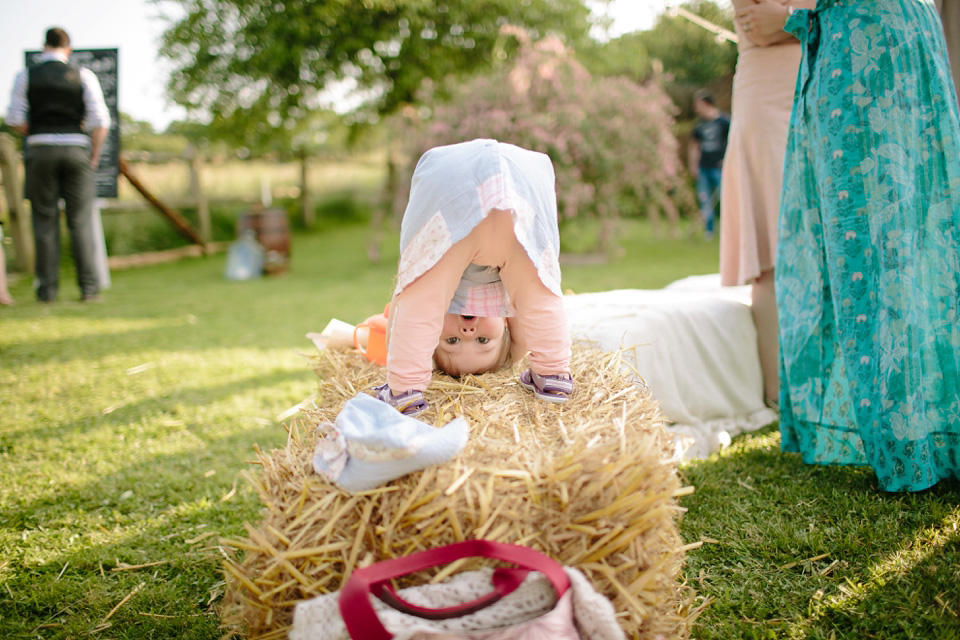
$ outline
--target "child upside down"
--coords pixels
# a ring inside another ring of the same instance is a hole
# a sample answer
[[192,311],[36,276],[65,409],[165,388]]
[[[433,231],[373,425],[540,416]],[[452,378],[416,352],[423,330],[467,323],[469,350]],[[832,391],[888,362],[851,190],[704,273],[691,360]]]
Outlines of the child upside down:
[[493,371],[509,365],[529,353],[530,368],[521,375],[520,384],[544,400],[562,404],[574,390],[569,368],[570,340],[560,288],[559,243],[554,170],[548,156],[494,140],[475,140],[428,150],[420,159],[413,175],[410,198],[402,220],[398,277],[388,319],[387,383],[377,388],[377,397],[411,416],[428,408],[422,392],[428,387],[434,366],[453,376]]

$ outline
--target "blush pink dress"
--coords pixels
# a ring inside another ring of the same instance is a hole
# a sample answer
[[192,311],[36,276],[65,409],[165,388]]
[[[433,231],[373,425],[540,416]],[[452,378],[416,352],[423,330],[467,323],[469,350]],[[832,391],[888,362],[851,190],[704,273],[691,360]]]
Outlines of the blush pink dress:
[[747,39],[737,25],[739,55],[733,82],[733,98],[731,110],[731,125],[723,170],[721,194],[720,271],[722,284],[730,286],[751,283],[764,271],[774,268],[782,175],[788,131],[802,48],[797,41],[766,47],[757,46]]

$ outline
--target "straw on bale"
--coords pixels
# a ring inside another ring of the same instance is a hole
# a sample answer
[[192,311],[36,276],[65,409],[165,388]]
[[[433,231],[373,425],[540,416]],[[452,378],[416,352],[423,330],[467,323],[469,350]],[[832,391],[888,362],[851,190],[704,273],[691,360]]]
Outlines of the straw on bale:
[[[688,637],[692,591],[678,580],[685,552],[697,544],[684,546],[677,530],[678,497],[693,490],[679,484],[671,439],[662,431],[662,417],[654,400],[623,371],[621,353],[605,353],[585,345],[575,345],[572,369],[577,385],[573,398],[563,407],[539,401],[515,382],[521,369],[456,380],[436,374],[426,396],[431,408],[419,418],[440,425],[460,414],[470,422],[470,441],[457,460],[405,476],[372,491],[346,493],[312,471],[312,455],[317,439],[316,424],[333,421],[347,400],[383,381],[384,371],[352,351],[324,350],[313,361],[320,380],[316,408],[302,410],[290,426],[287,448],[259,454],[260,471],[249,475],[266,508],[261,524],[247,527],[247,538],[221,541],[231,557],[225,564],[229,592],[222,616],[227,630],[245,638],[286,638],[296,602],[338,590],[353,567],[471,538],[482,538],[530,546],[580,570],[613,602],[627,637],[642,639]],[[433,576],[434,581],[473,565],[454,564]]]

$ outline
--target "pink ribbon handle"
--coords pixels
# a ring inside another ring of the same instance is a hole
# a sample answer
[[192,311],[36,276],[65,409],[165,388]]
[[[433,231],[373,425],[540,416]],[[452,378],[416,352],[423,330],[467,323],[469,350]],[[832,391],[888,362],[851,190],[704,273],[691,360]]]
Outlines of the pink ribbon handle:
[[405,600],[396,593],[390,583],[379,583],[372,586],[373,593],[383,602],[404,613],[429,620],[444,620],[469,614],[483,609],[493,604],[519,587],[530,572],[528,569],[510,568],[497,568],[492,577],[493,590],[474,600],[448,607],[440,608],[428,608],[413,604]]
[[[445,619],[474,612],[492,604],[518,587],[529,571],[539,571],[548,578],[559,598],[570,588],[570,581],[562,565],[543,553],[523,546],[484,540],[469,540],[380,562],[354,571],[341,590],[338,600],[341,616],[353,640],[389,640],[393,637],[380,622],[369,596],[373,594],[401,611],[429,619]],[[490,558],[517,565],[519,569],[499,569],[494,572],[494,590],[473,601],[452,607],[432,609],[412,605],[395,594],[389,584],[390,580],[425,569],[440,566],[467,557]]]

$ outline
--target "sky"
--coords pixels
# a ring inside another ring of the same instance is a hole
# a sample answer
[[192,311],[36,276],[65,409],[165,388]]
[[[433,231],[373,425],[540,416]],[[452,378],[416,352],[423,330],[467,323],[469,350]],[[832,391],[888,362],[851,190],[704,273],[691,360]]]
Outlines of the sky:
[[[185,119],[185,112],[167,99],[164,88],[170,67],[157,53],[161,34],[165,31],[170,19],[179,16],[179,5],[166,1],[132,0],[0,0],[0,108],[5,116],[15,75],[23,67],[25,51],[41,50],[46,29],[52,26],[60,26],[69,32],[74,49],[118,48],[119,110],[136,120],[150,122],[156,130],[164,130],[171,121]],[[636,30],[649,28],[671,0],[613,0],[608,13],[616,20],[609,36],[613,37]]]

